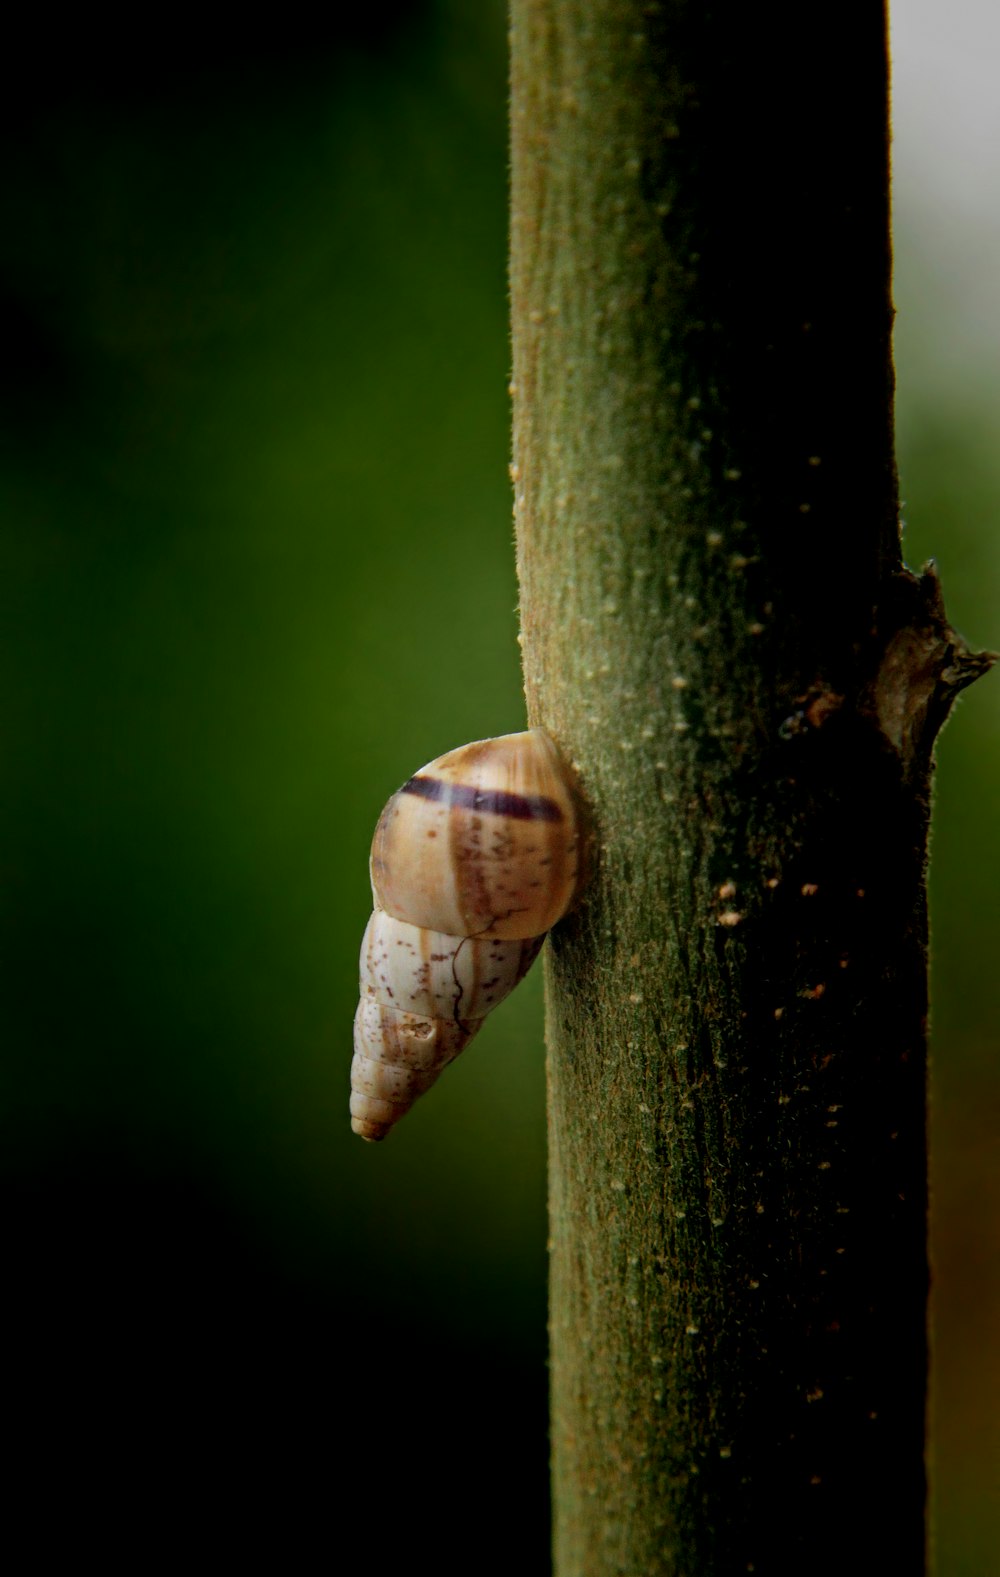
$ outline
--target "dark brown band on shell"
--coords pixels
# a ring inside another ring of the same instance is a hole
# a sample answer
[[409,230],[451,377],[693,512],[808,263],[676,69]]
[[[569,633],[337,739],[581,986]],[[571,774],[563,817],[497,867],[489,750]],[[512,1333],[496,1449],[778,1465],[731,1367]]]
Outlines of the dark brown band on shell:
[[398,791],[402,794],[409,794],[479,813],[493,814],[517,819],[562,822],[564,818],[561,808],[553,801],[543,796],[526,796],[504,791],[482,790],[472,786],[453,783],[440,779],[418,775],[412,778]]

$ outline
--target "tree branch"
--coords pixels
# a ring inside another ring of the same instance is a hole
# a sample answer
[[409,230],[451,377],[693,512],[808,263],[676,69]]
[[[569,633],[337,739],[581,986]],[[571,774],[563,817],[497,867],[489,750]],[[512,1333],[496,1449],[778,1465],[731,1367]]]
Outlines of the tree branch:
[[551,732],[578,767],[595,821],[596,867],[586,906],[553,934],[548,969],[553,1440],[558,1573],[842,1572],[850,1564],[910,1573],[922,1571],[926,1260],[924,859],[931,745],[956,692],[987,666],[949,630],[933,574],[918,580],[901,566],[892,442],[885,35],[880,5],[800,11],[789,36],[786,9],[675,0],[513,0],[511,278],[514,346],[514,478],[528,718]]

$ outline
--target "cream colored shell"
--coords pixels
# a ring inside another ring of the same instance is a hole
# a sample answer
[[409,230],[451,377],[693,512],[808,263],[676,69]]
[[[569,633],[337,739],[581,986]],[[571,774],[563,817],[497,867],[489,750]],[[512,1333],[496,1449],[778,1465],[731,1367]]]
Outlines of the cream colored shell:
[[361,949],[360,1002],[355,1021],[351,1108],[353,1130],[365,1138],[379,1141],[472,1039],[488,1013],[522,979],[542,946],[545,932],[574,905],[582,883],[580,808],[573,782],[552,741],[540,729],[468,744],[426,765],[389,800],[376,829],[370,858],[374,909]]

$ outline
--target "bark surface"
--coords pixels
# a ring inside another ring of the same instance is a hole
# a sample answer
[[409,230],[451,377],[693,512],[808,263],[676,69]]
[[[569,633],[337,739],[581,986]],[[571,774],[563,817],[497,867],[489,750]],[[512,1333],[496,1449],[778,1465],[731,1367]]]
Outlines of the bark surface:
[[528,720],[549,730],[576,766],[593,816],[593,874],[584,906],[553,934],[548,963],[552,1371],[555,1538],[558,1575],[923,1571],[926,1242],[925,1053],[926,973],[925,853],[932,742],[957,691],[987,666],[949,629],[932,569],[917,578],[901,565],[893,448],[885,19],[879,3],[801,9],[789,34],[787,8],[692,0],[512,0],[512,159],[513,463]]

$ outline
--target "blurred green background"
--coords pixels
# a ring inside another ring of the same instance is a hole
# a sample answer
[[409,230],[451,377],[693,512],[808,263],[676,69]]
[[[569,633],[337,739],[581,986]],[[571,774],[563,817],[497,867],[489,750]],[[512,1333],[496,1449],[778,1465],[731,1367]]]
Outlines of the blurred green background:
[[[210,1505],[229,1553],[275,1533],[293,1570],[300,1540],[365,1550],[374,1571],[427,1559],[436,1572],[548,1571],[543,1070],[540,976],[532,976],[385,1147],[363,1146],[347,1127],[348,1067],[371,830],[385,797],[417,766],[458,742],[522,726],[508,480],[505,12],[497,0],[413,0],[303,41],[290,22],[231,38],[175,33],[131,56],[84,29],[59,43],[26,35],[3,114],[6,208],[0,274],[3,428],[0,456],[5,984],[0,1116],[12,1316],[11,1373],[29,1401],[18,1437],[28,1484],[101,1482],[88,1513],[102,1544],[124,1537],[123,1505],[157,1530]],[[1000,716],[995,678],[965,699],[942,744],[933,854],[936,1306],[935,1499],[940,1572],[985,1573],[1000,1536],[995,1504],[998,1259],[997,900]],[[925,331],[934,321],[934,285],[897,218],[901,460],[909,561],[938,557],[953,618],[973,641],[998,643],[996,384],[954,379],[943,401]]]

